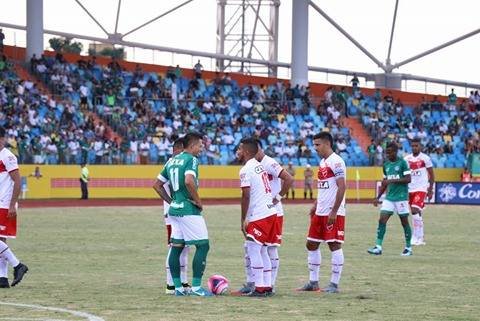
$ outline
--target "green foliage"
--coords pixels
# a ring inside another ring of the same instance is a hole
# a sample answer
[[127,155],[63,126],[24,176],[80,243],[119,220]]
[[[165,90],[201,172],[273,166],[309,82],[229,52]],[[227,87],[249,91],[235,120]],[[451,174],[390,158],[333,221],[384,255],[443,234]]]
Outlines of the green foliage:
[[103,56],[119,59],[124,59],[124,56],[125,52],[123,47],[119,47],[121,48],[105,48],[98,52],[97,51],[93,49],[89,49],[89,55],[92,56],[98,55]]
[[75,42],[71,40],[73,39],[67,38],[63,38],[59,37],[57,38],[50,38],[49,41],[50,46],[55,52],[80,54],[81,53],[83,48],[83,44],[79,42]]

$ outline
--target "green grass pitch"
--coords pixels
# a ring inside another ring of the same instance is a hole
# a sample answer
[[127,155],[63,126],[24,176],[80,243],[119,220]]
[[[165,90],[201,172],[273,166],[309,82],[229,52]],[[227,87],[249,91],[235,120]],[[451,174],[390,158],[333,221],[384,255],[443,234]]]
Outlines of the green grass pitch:
[[[56,208],[46,209],[25,209],[21,211],[19,237],[9,243],[20,259],[29,265],[30,271],[18,288],[0,289],[0,302],[20,303],[62,308],[87,312],[111,321],[138,320],[395,320],[480,320],[480,207],[456,206],[429,206],[425,215],[426,246],[415,247],[413,257],[400,257],[403,246],[403,234],[398,217],[392,217],[388,225],[384,245],[384,255],[377,257],[370,256],[365,252],[374,242],[379,210],[370,205],[348,205],[345,251],[345,264],[340,286],[341,293],[334,295],[318,293],[297,293],[293,290],[307,280],[305,240],[308,222],[308,205],[287,205],[284,230],[284,244],[280,250],[281,263],[276,297],[262,299],[227,296],[208,298],[178,298],[164,294],[164,262],[167,249],[161,207]],[[210,235],[211,245],[204,281],[210,274],[222,274],[230,280],[231,288],[236,289],[244,280],[242,236],[240,229],[240,207],[232,205],[206,206],[204,211]],[[2,305],[0,304],[0,320],[87,320],[65,313]],[[322,245],[321,285],[325,287],[330,277],[330,254],[326,246]]]

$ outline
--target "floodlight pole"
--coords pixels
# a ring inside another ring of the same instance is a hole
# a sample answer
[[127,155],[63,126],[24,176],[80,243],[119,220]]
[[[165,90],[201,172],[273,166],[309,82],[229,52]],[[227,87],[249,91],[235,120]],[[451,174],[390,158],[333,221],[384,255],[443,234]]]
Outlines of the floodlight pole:
[[390,61],[392,45],[394,36],[394,32],[395,28],[397,15],[399,0],[396,0],[393,18],[391,32],[388,51],[386,62],[386,66],[389,67],[391,64],[391,59]]
[[27,18],[26,35],[27,44],[26,45],[26,54],[25,58],[28,62],[34,53],[38,58],[43,54],[44,48],[44,40],[43,11],[43,0],[27,0],[27,10],[26,14]]
[[292,42],[291,49],[292,47],[291,66],[291,81],[293,86],[299,85],[302,86],[308,86],[309,81],[308,76],[308,26],[309,28],[308,17],[309,11],[308,0],[296,0],[292,2]]

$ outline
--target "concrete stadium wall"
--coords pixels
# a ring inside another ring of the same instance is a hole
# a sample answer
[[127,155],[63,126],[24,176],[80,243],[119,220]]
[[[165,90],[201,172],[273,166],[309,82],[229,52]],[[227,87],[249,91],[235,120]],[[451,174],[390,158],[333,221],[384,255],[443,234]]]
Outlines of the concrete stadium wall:
[[[158,198],[152,186],[156,177],[161,170],[163,166],[147,165],[140,166],[112,165],[93,165],[88,166],[90,173],[89,194],[90,198]],[[34,174],[36,165],[20,165],[20,172],[26,185],[22,194],[25,199],[80,199],[80,166],[68,165],[39,165],[41,177],[36,178]],[[238,178],[239,166],[200,166],[200,196],[204,198],[238,198],[240,194],[239,182]],[[382,172],[380,167],[356,167],[347,169],[347,199],[357,199],[356,182],[356,174],[357,168],[360,178],[358,196],[362,199],[372,199],[375,195],[375,182],[382,179]],[[435,169],[436,179],[440,181],[459,181],[462,169]],[[295,184],[296,198],[303,198],[303,168],[296,168]]]

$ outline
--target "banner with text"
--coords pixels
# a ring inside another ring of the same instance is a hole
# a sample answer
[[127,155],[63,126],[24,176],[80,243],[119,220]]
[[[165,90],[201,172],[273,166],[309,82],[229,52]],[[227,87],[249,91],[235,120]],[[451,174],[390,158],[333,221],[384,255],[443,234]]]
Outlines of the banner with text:
[[480,205],[480,183],[469,183],[447,182],[436,182],[436,204],[459,204]]

